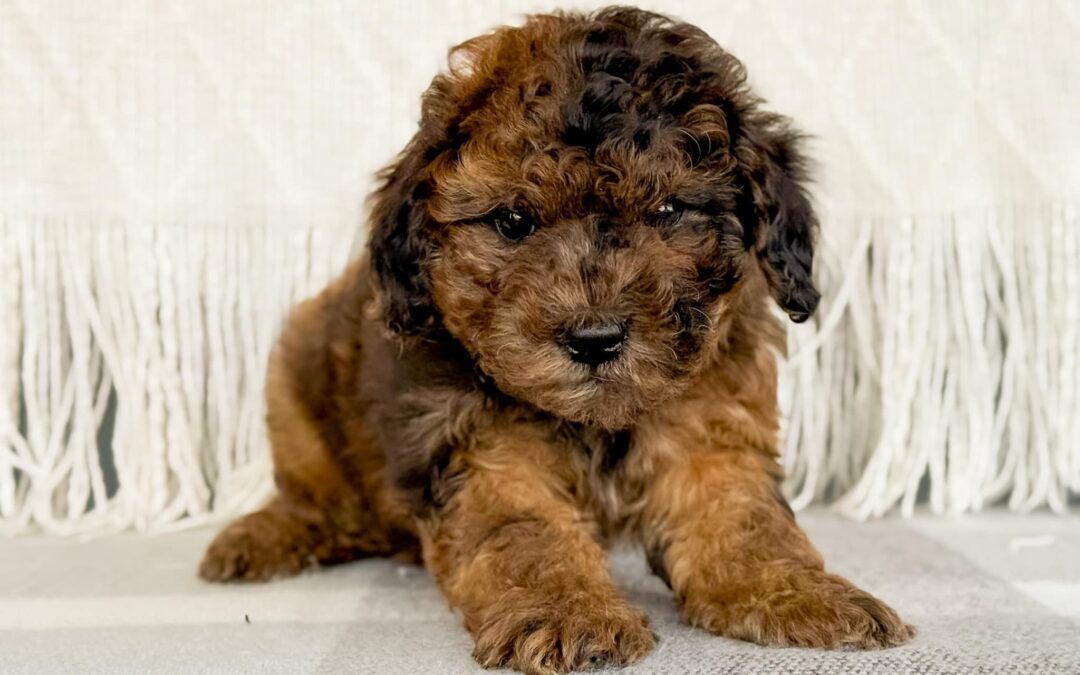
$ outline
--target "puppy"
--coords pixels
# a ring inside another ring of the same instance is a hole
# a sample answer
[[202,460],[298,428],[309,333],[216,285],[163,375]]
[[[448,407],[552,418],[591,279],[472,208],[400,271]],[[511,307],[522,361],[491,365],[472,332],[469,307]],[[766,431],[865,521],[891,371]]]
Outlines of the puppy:
[[263,509],[229,525],[210,546],[199,572],[207,580],[263,580],[370,555],[423,561],[474,639],[477,662],[538,673],[640,661],[656,643],[643,613],[629,604],[609,578],[604,547],[622,535],[642,543],[652,570],[670,586],[686,622],[717,634],[775,646],[878,648],[906,643],[914,633],[886,604],[823,569],[822,559],[798,526],[779,489],[775,352],[783,347],[783,329],[770,313],[770,297],[797,323],[813,314],[819,298],[811,277],[816,220],[803,188],[804,170],[796,132],[748,90],[742,65],[698,28],[634,9],[612,8],[593,13],[533,16],[521,28],[502,28],[452,49],[449,72],[436,77],[424,97],[419,131],[381,178],[373,203],[368,252],[320,295],[295,308],[269,364],[266,400],[278,495]]

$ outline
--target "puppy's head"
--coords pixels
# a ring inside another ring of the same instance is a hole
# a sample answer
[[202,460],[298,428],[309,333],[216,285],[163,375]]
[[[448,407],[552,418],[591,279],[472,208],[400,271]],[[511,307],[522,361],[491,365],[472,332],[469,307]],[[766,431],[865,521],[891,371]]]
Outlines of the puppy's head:
[[374,200],[370,253],[388,324],[397,334],[417,336],[441,328],[460,341],[503,391],[565,418],[615,428],[629,425],[638,413],[676,394],[715,352],[722,328],[764,278],[778,304],[797,322],[810,317],[819,298],[810,278],[815,219],[803,190],[797,138],[783,118],[764,112],[747,88],[741,64],[697,28],[637,10],[616,8],[589,15],[536,16],[520,28],[504,28],[453,49],[450,72],[436,77],[424,98],[420,131],[386,173]]

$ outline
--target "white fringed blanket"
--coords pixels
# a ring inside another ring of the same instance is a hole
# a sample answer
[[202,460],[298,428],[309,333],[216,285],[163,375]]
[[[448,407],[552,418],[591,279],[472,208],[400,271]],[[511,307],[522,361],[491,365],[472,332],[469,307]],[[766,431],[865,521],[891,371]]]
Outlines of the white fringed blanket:
[[[223,517],[258,504],[270,487],[260,391],[266,357],[287,306],[317,289],[343,266],[362,233],[362,201],[374,173],[410,137],[418,113],[418,97],[452,44],[548,4],[491,0],[408,3],[273,2],[204,0],[169,3],[0,0],[0,313],[0,531],[69,533],[131,528],[160,530]],[[925,498],[936,512],[975,510],[1001,498],[1018,511],[1047,505],[1061,511],[1080,489],[1080,243],[1080,5],[1074,2],[919,1],[725,2],[643,2],[699,24],[745,61],[761,93],[815,137],[812,150],[819,163],[816,196],[824,224],[817,270],[825,299],[815,321],[791,331],[790,359],[781,377],[785,424],[784,459],[795,506],[832,499],[850,516],[869,517]]]

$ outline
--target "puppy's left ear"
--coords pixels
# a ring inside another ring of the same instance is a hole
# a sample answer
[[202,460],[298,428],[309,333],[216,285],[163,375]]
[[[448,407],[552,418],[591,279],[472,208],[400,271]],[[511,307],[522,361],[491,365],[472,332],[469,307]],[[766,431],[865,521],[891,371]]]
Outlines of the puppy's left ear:
[[754,245],[757,258],[768,282],[773,297],[794,323],[800,323],[807,320],[816,310],[820,297],[812,278],[813,261],[817,219],[804,188],[805,176],[804,161],[798,150],[800,135],[788,129],[784,121],[778,118],[770,118],[749,138],[740,158],[749,179],[757,222]]

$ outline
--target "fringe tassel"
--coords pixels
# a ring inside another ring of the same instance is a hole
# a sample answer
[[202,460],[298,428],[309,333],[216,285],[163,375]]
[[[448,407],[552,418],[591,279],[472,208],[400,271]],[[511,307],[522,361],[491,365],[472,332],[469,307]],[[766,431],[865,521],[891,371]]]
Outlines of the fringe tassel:
[[[0,304],[9,323],[0,340],[0,533],[100,533],[128,529],[162,531],[226,518],[259,505],[271,489],[261,390],[266,360],[288,306],[317,291],[347,262],[351,236],[322,228],[239,227],[203,228],[157,223],[67,223],[4,218],[0,220]],[[779,389],[785,415],[782,453],[793,507],[829,500],[851,517],[869,519],[898,507],[906,516],[924,499],[936,514],[975,511],[1004,499],[1017,512],[1045,506],[1062,513],[1080,487],[1080,224],[1071,206],[1009,211],[977,211],[904,220],[829,217],[817,270],[825,301],[814,322],[792,329]]]
[[1005,499],[1012,510],[1023,512],[1046,506],[1058,513],[1067,511],[1070,494],[1080,494],[1080,341],[1080,225],[1073,207],[1062,206],[969,212],[901,220],[829,219],[818,271],[825,301],[813,324],[789,331],[789,358],[781,374],[781,406],[785,410],[783,454],[793,506],[799,508],[834,496],[837,510],[858,519],[880,516],[897,507],[907,517],[923,499],[936,514],[976,511]]
[[160,531],[223,518],[258,506],[272,489],[263,419],[262,384],[266,362],[284,315],[293,303],[318,291],[345,264],[351,241],[328,231],[312,228],[288,230],[268,226],[207,228],[161,224],[37,222],[8,218],[0,220],[1,300],[10,328],[0,339],[0,383],[6,404],[0,412],[0,533],[15,534],[38,530],[57,534],[100,533],[121,530]]

